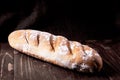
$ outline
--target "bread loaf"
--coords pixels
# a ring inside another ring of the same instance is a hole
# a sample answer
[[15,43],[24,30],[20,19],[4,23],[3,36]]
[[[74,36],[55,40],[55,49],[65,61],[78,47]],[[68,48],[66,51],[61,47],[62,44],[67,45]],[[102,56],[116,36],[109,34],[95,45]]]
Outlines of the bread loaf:
[[62,67],[70,69],[79,71],[80,72],[91,72],[100,71],[102,67],[102,59],[98,53],[93,49],[87,45],[84,45],[76,41],[70,41],[66,38],[62,36],[53,35],[53,34],[46,32],[36,30],[32,30],[26,29],[28,30],[18,30],[14,31],[8,36],[8,40],[11,47],[23,53],[39,59],[42,60],[49,62]]

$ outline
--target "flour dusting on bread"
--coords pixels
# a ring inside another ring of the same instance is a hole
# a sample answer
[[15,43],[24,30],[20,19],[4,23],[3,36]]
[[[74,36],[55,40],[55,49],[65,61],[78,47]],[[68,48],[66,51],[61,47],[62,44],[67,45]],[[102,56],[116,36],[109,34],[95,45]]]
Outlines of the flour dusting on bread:
[[23,53],[28,55],[39,59],[42,60],[49,62],[62,67],[67,68],[74,70],[76,70],[80,72],[89,72],[100,71],[102,67],[102,59],[98,52],[92,48],[87,45],[84,45],[79,42],[75,41],[71,41],[64,37],[65,36],[60,36],[54,35],[50,33],[36,30],[15,30],[17,31],[13,31],[8,37],[8,39],[10,46],[17,50],[22,52]]

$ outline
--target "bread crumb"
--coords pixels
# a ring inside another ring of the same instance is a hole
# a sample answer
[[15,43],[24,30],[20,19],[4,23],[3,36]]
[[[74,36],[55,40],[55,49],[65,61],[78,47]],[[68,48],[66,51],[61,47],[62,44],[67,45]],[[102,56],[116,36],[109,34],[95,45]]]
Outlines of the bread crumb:
[[8,64],[8,71],[12,71],[13,69],[13,64],[9,63]]

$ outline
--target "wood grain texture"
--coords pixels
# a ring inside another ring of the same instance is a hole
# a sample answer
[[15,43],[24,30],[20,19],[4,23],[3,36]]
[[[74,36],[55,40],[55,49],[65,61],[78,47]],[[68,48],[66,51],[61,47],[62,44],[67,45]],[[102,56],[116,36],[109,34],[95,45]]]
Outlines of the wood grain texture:
[[[30,57],[19,52],[18,51],[16,55],[14,55],[15,57],[15,61],[16,61],[14,65],[15,65],[15,75],[16,73],[15,79],[18,80],[24,80],[22,79],[27,80],[116,80],[120,78],[119,75],[120,77],[120,70],[119,68],[120,64],[118,62],[120,59],[118,53],[119,52],[115,50],[120,50],[119,49],[120,44],[118,43],[114,44],[110,42],[111,43],[106,43],[105,41],[105,44],[102,40],[101,42],[99,41],[88,41],[86,42],[85,43],[94,48],[99,52],[103,59],[104,63],[104,65],[102,71],[100,73],[90,74],[79,73],[77,72],[62,68],[51,64],[34,58]],[[115,49],[114,48],[115,46]]]
[[13,80],[14,76],[14,71],[13,69],[14,65],[13,67],[14,61],[13,62],[14,59],[13,50],[8,44],[2,43],[4,44],[0,44],[0,80]]
[[[3,44],[1,44],[0,55],[0,66],[1,64],[0,73],[0,80],[119,80],[120,78],[120,67],[119,69],[120,63],[120,42],[118,41],[112,41],[112,42],[108,40],[104,41],[88,40],[90,41],[86,41],[82,43],[87,44],[92,47],[96,49],[102,57],[104,63],[102,71],[98,73],[89,74],[81,73],[67,69],[51,64],[34,58],[26,55],[18,51],[11,48],[8,44],[9,43]],[[9,64],[9,68],[8,70],[8,66]],[[11,66],[12,65],[14,66]]]
[[[16,62],[15,67],[15,79],[18,80],[24,80],[22,79],[27,80],[62,80],[60,79],[65,80],[73,80],[75,78],[74,73],[70,72],[72,71],[66,70],[65,69],[51,64],[40,60],[36,59],[20,53],[19,51],[15,56],[15,64]],[[79,74],[78,74],[75,76],[79,76]]]

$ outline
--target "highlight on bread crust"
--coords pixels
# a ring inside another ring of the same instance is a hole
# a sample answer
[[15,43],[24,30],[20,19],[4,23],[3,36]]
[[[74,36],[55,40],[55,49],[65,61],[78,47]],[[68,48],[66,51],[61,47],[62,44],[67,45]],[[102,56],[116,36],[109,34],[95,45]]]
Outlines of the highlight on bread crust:
[[101,56],[99,54],[97,51],[87,45],[84,45],[76,41],[71,41],[66,38],[63,36],[54,35],[50,33],[36,30],[32,30],[28,29],[27,30],[23,29],[25,30],[17,30],[12,32],[8,37],[8,41],[11,47],[23,53],[39,59],[42,60],[46,61],[59,66],[70,69],[79,71],[80,72],[91,72],[100,71],[103,65]]

